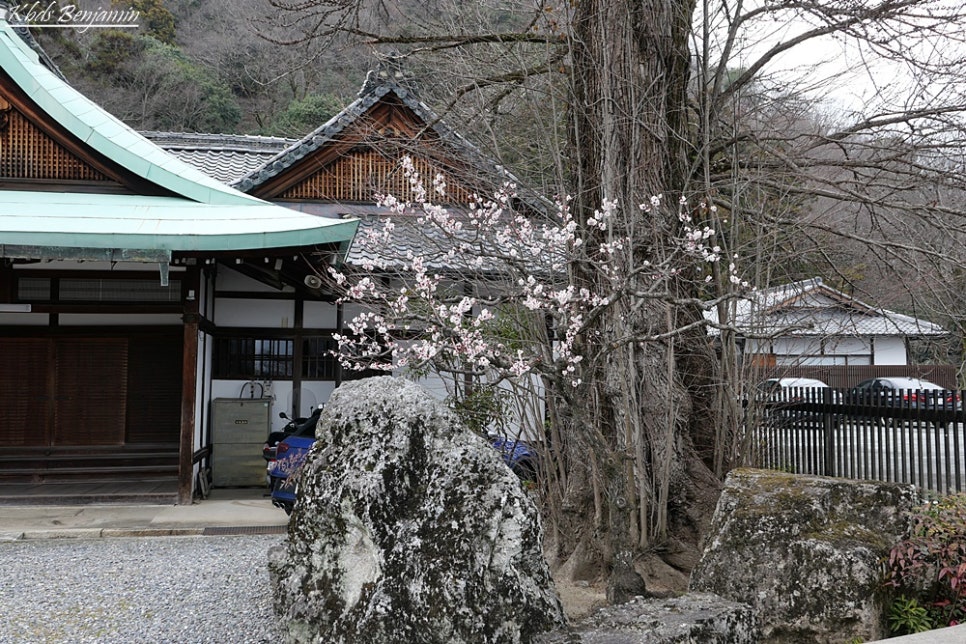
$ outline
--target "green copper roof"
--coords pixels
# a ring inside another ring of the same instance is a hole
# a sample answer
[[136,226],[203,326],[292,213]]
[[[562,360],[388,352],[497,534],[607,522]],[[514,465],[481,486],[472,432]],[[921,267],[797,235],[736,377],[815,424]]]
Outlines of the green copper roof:
[[168,154],[81,94],[45,66],[34,51],[17,35],[6,20],[0,20],[0,66],[38,106],[79,139],[133,173],[172,192],[201,203],[222,204],[235,204],[260,203],[257,199],[228,187]]
[[146,249],[166,251],[216,251],[291,247],[344,242],[352,239],[358,221],[321,218],[265,203],[248,206],[202,204],[174,197],[140,196],[107,194],[0,191],[0,246],[106,249]]
[[41,62],[38,56],[4,20],[0,19],[0,65],[40,108],[87,145],[146,180],[164,188],[175,196],[157,196],[37,191],[0,190],[0,257],[37,258],[83,258],[93,256],[125,256],[150,261],[170,256],[172,252],[251,250],[339,243],[346,247],[354,234],[357,222],[318,217],[271,204],[234,190],[168,154],[76,91]]

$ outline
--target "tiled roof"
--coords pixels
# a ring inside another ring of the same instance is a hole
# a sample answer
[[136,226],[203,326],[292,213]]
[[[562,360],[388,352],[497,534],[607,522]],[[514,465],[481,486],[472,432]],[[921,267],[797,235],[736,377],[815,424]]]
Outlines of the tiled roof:
[[226,184],[230,184],[259,168],[281,151],[295,143],[296,139],[247,135],[184,133],[146,131],[141,134],[177,158]]
[[475,146],[451,128],[428,106],[417,97],[412,89],[396,81],[387,70],[370,71],[356,100],[327,122],[271,159],[262,167],[249,173],[234,184],[235,188],[249,193],[259,186],[282,173],[310,154],[329,143],[361,117],[381,99],[391,92],[447,145],[454,155],[489,178],[495,189],[506,181],[515,184],[522,200],[533,209],[546,210],[547,204],[544,199],[534,193],[528,193],[520,181],[505,168],[489,159]]
[[[450,257],[447,253],[457,245],[435,226],[419,223],[417,214],[390,214],[389,210],[374,204],[347,204],[312,202],[293,202],[283,204],[298,211],[332,219],[358,218],[358,230],[348,249],[345,260],[346,264],[359,267],[371,264],[378,270],[393,272],[402,270],[408,262],[407,253],[421,257],[427,269],[438,272],[466,271],[487,272],[495,271],[496,259],[491,259],[480,266],[470,267],[460,253]],[[392,248],[384,252],[365,242],[369,235],[383,233],[391,221]],[[467,241],[475,237],[468,227],[462,238]],[[451,214],[458,217],[460,213],[450,209]]]
[[[937,336],[947,334],[942,327],[931,322],[869,305],[824,284],[820,277],[770,288],[757,290],[735,302],[735,325],[748,335],[769,336],[829,336],[833,335],[862,336],[886,335],[891,336]],[[709,311],[708,318],[715,322],[717,316],[715,311]]]
[[[420,257],[428,270],[444,272],[466,267],[458,267],[459,257],[447,257],[447,252],[454,248],[454,242],[441,234],[434,227],[419,224],[416,216],[409,215],[381,216],[370,216],[360,219],[359,228],[346,256],[346,263],[355,266],[364,266],[370,263],[382,270],[401,270],[406,263],[407,253]],[[382,234],[389,222],[392,222],[392,247],[390,253],[382,252],[366,242],[367,236],[371,234]]]

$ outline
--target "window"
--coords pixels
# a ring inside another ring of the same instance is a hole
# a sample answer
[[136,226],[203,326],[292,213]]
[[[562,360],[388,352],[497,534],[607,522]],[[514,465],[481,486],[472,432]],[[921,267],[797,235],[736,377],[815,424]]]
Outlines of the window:
[[37,277],[23,276],[17,278],[17,299],[22,302],[53,302],[55,287],[58,294],[56,301],[64,303],[131,303],[162,304],[179,303],[181,299],[181,284],[179,279],[170,279],[168,286],[161,286],[159,279],[108,279],[61,277]]
[[140,280],[136,279],[117,280],[61,278],[59,287],[60,301],[119,302],[180,302],[181,298],[180,281],[172,278],[167,286],[161,286],[159,279]]
[[290,339],[267,339],[247,337],[215,338],[213,353],[213,377],[224,379],[289,379],[293,377],[293,355],[294,341]]
[[302,377],[307,380],[323,380],[336,381],[340,367],[334,352],[338,350],[338,343],[330,337],[310,337],[303,339],[302,362],[303,366]]
[[[328,336],[303,337],[298,340],[287,338],[223,337],[214,339],[213,358],[213,377],[221,379],[266,379],[277,380],[292,379],[297,375],[303,380],[337,381],[340,367],[334,352],[338,347],[337,342]],[[297,341],[301,343],[301,362],[299,374],[295,373],[295,349]]]

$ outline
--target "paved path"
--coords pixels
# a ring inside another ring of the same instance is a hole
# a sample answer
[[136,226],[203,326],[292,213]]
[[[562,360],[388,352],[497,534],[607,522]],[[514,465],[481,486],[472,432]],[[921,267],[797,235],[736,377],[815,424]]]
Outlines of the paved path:
[[128,505],[124,504],[51,506],[47,505],[0,505],[0,540],[52,538],[90,538],[120,536],[161,536],[207,534],[276,534],[284,532],[288,519],[283,510],[273,507],[265,489],[255,488],[213,490],[208,499],[188,505]]

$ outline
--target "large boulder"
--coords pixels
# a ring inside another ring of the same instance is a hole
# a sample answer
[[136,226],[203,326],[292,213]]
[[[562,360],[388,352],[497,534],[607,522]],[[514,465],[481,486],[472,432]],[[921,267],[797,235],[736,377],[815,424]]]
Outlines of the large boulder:
[[542,531],[537,510],[518,480],[488,443],[463,427],[453,414],[417,385],[399,378],[381,377],[343,384],[332,396],[319,422],[318,439],[299,475],[298,496],[285,544],[270,552],[270,572],[275,608],[290,641],[337,643],[514,643],[532,641],[535,635],[564,624],[565,617],[542,552]]
[[690,589],[711,592],[731,600],[748,603],[758,611],[764,642],[803,642],[816,643],[877,640],[887,637],[881,563],[893,545],[899,541],[906,525],[905,513],[921,502],[915,486],[786,474],[775,471],[734,470],[728,477],[714,516],[706,550],[691,576]]

